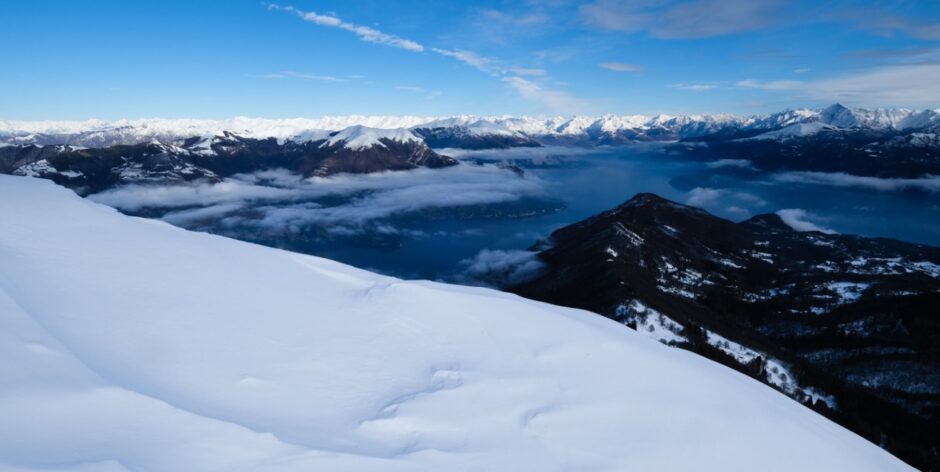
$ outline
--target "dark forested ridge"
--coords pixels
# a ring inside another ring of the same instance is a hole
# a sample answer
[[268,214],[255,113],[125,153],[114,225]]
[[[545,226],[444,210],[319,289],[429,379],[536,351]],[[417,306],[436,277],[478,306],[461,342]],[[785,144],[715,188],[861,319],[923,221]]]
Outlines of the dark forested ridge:
[[769,384],[923,469],[940,468],[940,415],[940,249],[898,241],[792,230],[776,214],[760,215],[738,224],[719,218],[699,209],[671,202],[651,194],[640,194],[617,208],[553,232],[550,248],[538,253],[549,269],[537,279],[509,289],[526,297],[599,312],[669,344],[688,349],[742,371]]

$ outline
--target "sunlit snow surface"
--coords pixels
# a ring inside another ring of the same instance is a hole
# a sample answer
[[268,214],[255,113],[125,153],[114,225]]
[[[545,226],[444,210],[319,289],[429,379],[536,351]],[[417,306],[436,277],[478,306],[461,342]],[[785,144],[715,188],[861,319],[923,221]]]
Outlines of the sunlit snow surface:
[[690,353],[664,346],[597,315],[533,302],[491,290],[387,278],[325,260],[180,229],[161,222],[127,217],[39,179],[0,175],[0,469],[151,470],[906,470],[902,463],[880,449],[756,381]]

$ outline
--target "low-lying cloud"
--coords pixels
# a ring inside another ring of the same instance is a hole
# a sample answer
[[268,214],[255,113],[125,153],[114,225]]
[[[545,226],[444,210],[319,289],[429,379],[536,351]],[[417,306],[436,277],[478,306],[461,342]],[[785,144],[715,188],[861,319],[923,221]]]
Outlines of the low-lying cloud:
[[803,232],[814,231],[830,234],[836,234],[834,230],[820,226],[811,221],[815,216],[802,209],[781,209],[775,213],[789,226],[795,230]]
[[706,163],[707,167],[712,169],[723,168],[752,168],[753,166],[752,161],[745,159],[729,159],[720,159],[719,160]]
[[919,190],[933,192],[940,191],[940,176],[929,175],[921,178],[884,178],[865,176],[861,176],[844,173],[802,172],[786,172],[773,175],[772,179],[778,182],[823,185],[842,187],[851,187],[881,191]]
[[744,216],[757,211],[767,206],[767,202],[756,195],[746,192],[704,187],[696,187],[689,191],[686,204],[713,211],[722,211],[736,217]]
[[382,221],[393,217],[426,210],[513,202],[528,197],[536,198],[544,195],[541,181],[531,177],[523,177],[494,165],[461,165],[446,169],[425,169],[364,175],[341,175],[325,178],[304,179],[286,171],[267,171],[236,176],[219,183],[202,182],[167,186],[131,185],[88,196],[92,200],[129,212],[162,212],[164,221],[186,227],[197,226],[207,221],[215,221],[224,228],[254,228],[272,231],[293,231],[312,226],[331,234],[346,235],[386,228],[385,233],[394,232],[393,228]]
[[689,196],[686,203],[689,205],[699,207],[704,207],[715,203],[722,197],[722,191],[717,189],[701,187],[696,187],[689,192]]
[[483,249],[475,257],[461,261],[462,271],[455,277],[455,281],[466,284],[487,286],[500,288],[522,283],[532,279],[537,276],[545,270],[545,265],[535,252],[520,250],[499,250]]

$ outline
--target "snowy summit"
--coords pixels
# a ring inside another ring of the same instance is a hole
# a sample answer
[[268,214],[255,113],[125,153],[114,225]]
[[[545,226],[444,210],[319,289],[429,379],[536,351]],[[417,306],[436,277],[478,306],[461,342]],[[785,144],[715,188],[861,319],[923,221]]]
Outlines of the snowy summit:
[[390,140],[400,142],[423,142],[421,138],[416,136],[406,128],[384,129],[372,128],[359,125],[355,125],[344,129],[332,135],[322,146],[333,145],[342,142],[344,147],[350,149],[359,150],[376,146],[385,147],[381,140]]
[[910,470],[895,457],[755,380],[692,354],[664,346],[596,314],[535,302],[492,290],[392,279],[326,260],[179,229],[160,222],[128,217],[43,180],[0,175],[0,350],[5,360],[0,366],[0,464],[19,470],[520,470],[887,470]]

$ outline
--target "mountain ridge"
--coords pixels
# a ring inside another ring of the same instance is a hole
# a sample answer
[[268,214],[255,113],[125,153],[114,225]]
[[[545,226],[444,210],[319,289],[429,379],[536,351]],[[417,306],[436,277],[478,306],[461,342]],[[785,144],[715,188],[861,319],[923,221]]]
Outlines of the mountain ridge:
[[682,347],[745,372],[848,427],[926,470],[940,463],[936,453],[940,383],[940,352],[936,348],[940,334],[932,309],[940,300],[940,248],[887,239],[797,231],[776,214],[758,215],[738,223],[650,194],[639,194],[617,207],[554,231],[537,256],[547,266],[536,278],[508,289],[533,299],[590,310],[610,317],[664,343]]
[[799,123],[818,122],[840,128],[866,128],[883,130],[934,129],[940,125],[940,110],[917,110],[902,108],[851,109],[838,104],[821,109],[789,109],[774,113],[738,117],[730,114],[650,115],[610,115],[537,118],[529,117],[459,115],[450,117],[384,116],[330,116],[319,118],[268,119],[240,117],[225,120],[165,119],[58,121],[32,121],[0,120],[0,142],[8,145],[23,144],[63,144],[98,147],[121,144],[136,144],[154,139],[163,142],[198,136],[219,135],[226,131],[252,138],[276,138],[281,142],[289,140],[300,142],[310,138],[305,136],[313,131],[334,132],[357,126],[381,129],[407,129],[421,134],[421,130],[448,129],[463,135],[512,137],[524,141],[536,138],[549,138],[560,143],[574,143],[600,139],[601,145],[631,139],[668,140],[702,137],[728,128],[771,131]]

